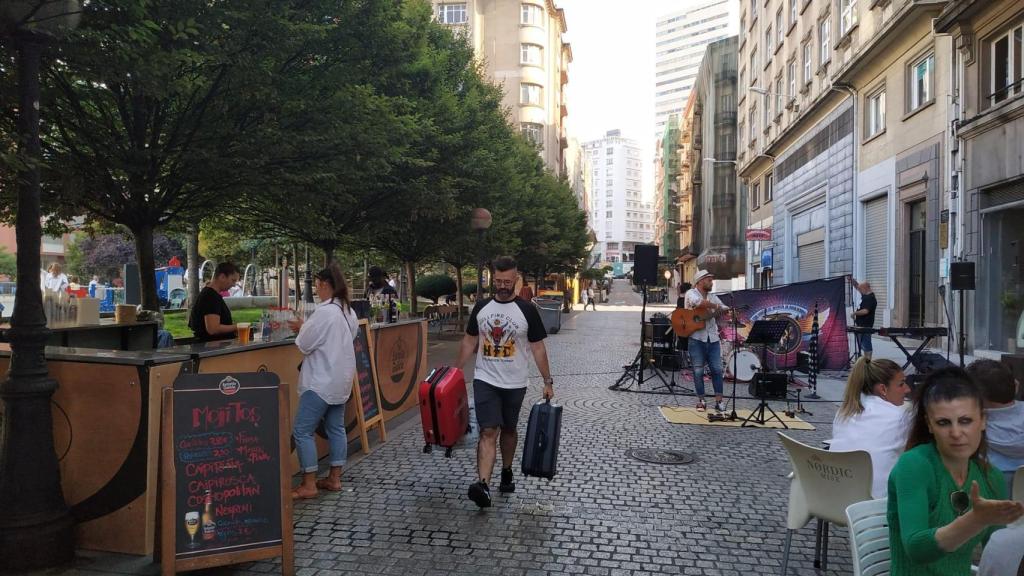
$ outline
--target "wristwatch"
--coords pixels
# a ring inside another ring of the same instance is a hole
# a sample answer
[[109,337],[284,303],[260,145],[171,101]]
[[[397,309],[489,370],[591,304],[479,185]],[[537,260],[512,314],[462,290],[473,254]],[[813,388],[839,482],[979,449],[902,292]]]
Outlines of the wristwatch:
[[553,385],[553,379],[550,377],[543,379],[544,384],[549,386]]

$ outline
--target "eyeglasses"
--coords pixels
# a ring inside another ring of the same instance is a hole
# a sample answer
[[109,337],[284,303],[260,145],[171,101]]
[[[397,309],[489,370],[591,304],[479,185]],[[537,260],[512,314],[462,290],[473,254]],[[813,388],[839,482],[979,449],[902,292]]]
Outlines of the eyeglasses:
[[504,280],[496,279],[493,281],[496,286],[507,286],[511,287],[515,285],[516,280]]
[[970,498],[967,492],[960,490],[950,492],[950,502],[958,517],[966,513],[970,506]]

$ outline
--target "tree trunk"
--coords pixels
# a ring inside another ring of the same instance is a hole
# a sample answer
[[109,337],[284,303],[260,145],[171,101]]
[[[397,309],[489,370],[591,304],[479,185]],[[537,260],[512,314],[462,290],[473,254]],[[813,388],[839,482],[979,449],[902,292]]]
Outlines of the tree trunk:
[[325,258],[325,267],[326,267],[335,262],[335,246],[327,244],[320,246],[324,250]]
[[199,228],[198,223],[188,226],[186,242],[187,275],[188,283],[187,287],[188,295],[188,301],[187,308],[192,308],[200,291],[200,280],[198,276],[200,263],[200,257],[198,248],[199,244]]
[[153,238],[154,232],[151,225],[143,225],[131,230],[134,236],[137,260],[140,278],[140,289],[143,309],[153,311],[160,311],[160,305],[155,278],[155,263],[153,247]]
[[417,299],[415,285],[415,263],[411,262],[406,262],[404,263],[408,280],[408,284],[410,303],[410,315],[414,315],[418,314],[417,305]]
[[293,244],[292,247],[293,262],[294,268],[294,279],[295,289],[293,301],[293,310],[299,310],[299,306],[301,299],[300,273],[298,248],[297,244]]
[[462,270],[462,266],[458,266],[452,265],[456,273],[457,294],[458,312],[458,325],[461,329],[463,325],[464,304],[463,285]]

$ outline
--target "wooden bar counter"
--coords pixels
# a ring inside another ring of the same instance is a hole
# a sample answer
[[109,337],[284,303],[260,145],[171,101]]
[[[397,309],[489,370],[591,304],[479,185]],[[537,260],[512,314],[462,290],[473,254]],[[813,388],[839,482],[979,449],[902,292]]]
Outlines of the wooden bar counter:
[[[65,498],[77,523],[77,543],[78,548],[141,555],[152,555],[155,543],[161,406],[161,390],[171,387],[180,373],[274,372],[290,391],[293,414],[298,405],[297,382],[302,355],[291,340],[242,344],[235,339],[189,344],[155,350],[127,351],[85,348],[47,347],[49,374],[60,384],[53,398],[54,435]],[[417,385],[426,375],[427,328],[425,319],[370,326],[368,339],[380,395],[380,407],[385,421],[417,406]],[[354,402],[349,402],[346,421],[350,441],[359,437]],[[8,372],[10,362],[10,346],[0,344],[0,371]],[[327,456],[327,443],[318,438],[319,456]],[[299,470],[293,457],[292,472]]]
[[[186,355],[54,347],[45,349],[50,376],[58,381],[59,386],[53,397],[54,440],[65,499],[76,522],[77,548],[145,555],[153,553],[156,523],[161,390],[170,386],[189,361]],[[3,344],[0,348],[0,370],[8,372],[11,354],[9,346]]]
[[47,346],[59,347],[122,350],[131,351],[150,350],[156,349],[158,325],[156,321],[137,321],[118,323],[111,318],[103,318],[96,324],[80,324],[72,322],[51,323],[47,327],[52,331]]

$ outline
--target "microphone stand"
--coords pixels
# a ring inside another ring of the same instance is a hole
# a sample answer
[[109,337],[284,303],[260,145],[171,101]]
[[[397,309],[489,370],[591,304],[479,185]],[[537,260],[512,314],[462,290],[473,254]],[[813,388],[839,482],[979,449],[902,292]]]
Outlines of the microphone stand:
[[737,396],[738,366],[739,350],[737,309],[735,299],[735,293],[730,293],[731,313],[731,322],[733,330],[733,378],[733,382],[731,404],[731,413],[724,419],[734,421],[739,419],[735,407]]

